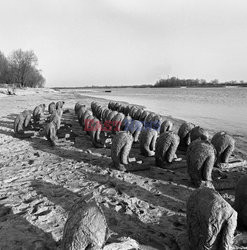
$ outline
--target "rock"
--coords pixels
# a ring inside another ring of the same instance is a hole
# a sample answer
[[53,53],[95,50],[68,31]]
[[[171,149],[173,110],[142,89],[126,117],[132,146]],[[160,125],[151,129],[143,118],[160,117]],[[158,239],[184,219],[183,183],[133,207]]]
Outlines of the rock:
[[66,222],[64,228],[62,244],[62,250],[68,250],[101,249],[104,245],[108,235],[108,228],[105,217],[102,211],[99,207],[94,200],[88,201],[83,200],[85,199],[80,199],[72,208],[69,214]]

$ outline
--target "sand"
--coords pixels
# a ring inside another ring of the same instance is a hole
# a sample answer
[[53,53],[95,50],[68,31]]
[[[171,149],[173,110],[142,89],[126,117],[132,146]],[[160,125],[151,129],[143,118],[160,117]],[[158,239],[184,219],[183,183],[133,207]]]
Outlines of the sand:
[[[0,236],[0,249],[34,249],[39,245],[43,249],[60,249],[64,225],[69,211],[74,202],[80,198],[88,195],[95,197],[105,213],[108,224],[112,234],[108,241],[111,245],[106,246],[105,249],[163,249],[186,249],[186,201],[194,189],[191,185],[186,168],[185,158],[183,154],[177,153],[183,160],[169,166],[165,169],[155,167],[153,158],[142,157],[139,152],[139,145],[135,144],[131,151],[131,156],[141,160],[150,166],[150,170],[130,173],[124,173],[111,168],[110,148],[97,149],[93,147],[89,137],[79,126],[73,111],[74,105],[79,100],[88,106],[95,98],[79,95],[76,91],[69,93],[64,93],[47,89],[24,90],[13,96],[0,96],[1,109],[0,114]],[[33,109],[37,105],[43,103],[48,104],[52,101],[64,100],[66,111],[63,116],[63,124],[72,125],[70,129],[63,130],[64,134],[71,135],[67,138],[60,138],[57,147],[52,148],[43,136],[36,130],[34,137],[27,139],[20,139],[15,137],[13,131],[13,121],[16,115],[25,109]],[[237,181],[246,171],[245,167],[235,169],[220,171],[216,169],[213,173],[215,187],[230,204],[234,201],[234,188]],[[176,131],[182,121],[174,119],[175,129]],[[238,238],[245,239],[245,232],[237,232]],[[107,106],[107,101],[103,99],[96,100]],[[123,245],[116,243],[124,241]]]

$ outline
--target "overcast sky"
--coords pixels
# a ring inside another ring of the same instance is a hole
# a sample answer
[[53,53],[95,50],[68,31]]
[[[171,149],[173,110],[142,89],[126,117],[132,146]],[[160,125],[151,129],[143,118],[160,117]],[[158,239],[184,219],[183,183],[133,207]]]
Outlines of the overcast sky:
[[182,78],[189,78],[229,80],[247,80],[247,0],[241,0],[6,0],[2,0],[0,6],[0,50],[7,56],[13,49],[34,50],[39,60],[39,67],[43,70],[43,74],[47,80],[47,86],[82,86],[96,84],[136,84],[153,83],[162,77],[175,76]]

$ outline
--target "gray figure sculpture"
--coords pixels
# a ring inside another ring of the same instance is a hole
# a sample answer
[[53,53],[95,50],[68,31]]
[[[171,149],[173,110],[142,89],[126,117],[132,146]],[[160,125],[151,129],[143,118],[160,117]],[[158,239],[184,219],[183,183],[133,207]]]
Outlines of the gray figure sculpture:
[[114,111],[118,111],[118,107],[119,108],[121,104],[118,102],[116,102],[115,105],[114,105],[112,110]]
[[53,110],[56,110],[56,106],[55,102],[51,102],[48,106],[48,110],[49,114],[51,114],[55,111]]
[[217,163],[228,163],[229,161],[229,159],[234,150],[235,146],[235,140],[229,135],[225,132],[221,131],[223,132],[219,132],[214,135],[211,141],[216,150],[217,156]]
[[121,124],[120,129],[120,130],[125,131],[129,131],[129,126],[130,126],[132,122],[132,118],[128,115],[126,116],[125,116]]
[[160,128],[162,121],[162,117],[161,116],[156,114],[156,115],[153,116],[151,121],[152,123],[152,128],[158,131],[160,130]]
[[184,122],[180,127],[178,131],[178,135],[180,138],[180,142],[179,147],[181,150],[185,150],[186,151],[191,141],[190,136],[190,132],[195,126],[194,124],[186,122]]
[[132,135],[128,132],[124,131],[120,131],[113,137],[111,149],[111,157],[113,162],[113,166],[118,169],[120,170],[124,169],[124,165],[130,164],[129,163],[129,154],[132,146],[133,140],[133,139]]
[[155,160],[156,166],[163,167],[165,163],[172,163],[172,162],[176,156],[176,151],[180,140],[178,135],[173,132],[169,131],[160,135],[158,139],[157,140],[155,151]]
[[138,120],[139,120],[142,113],[142,109],[141,108],[137,108],[139,109],[135,110],[135,112],[133,112],[133,119]]
[[75,203],[72,208],[68,215],[68,218],[65,224],[63,232],[62,246],[62,250],[94,250],[103,249],[103,248],[108,237],[108,228],[107,224],[106,219],[103,212],[97,203],[93,200],[87,201],[81,199]]
[[149,114],[149,112],[145,110],[143,110],[141,116],[140,114],[140,119],[139,120],[144,122],[147,117]]
[[77,115],[78,111],[81,106],[86,106],[84,105],[79,102],[78,101],[75,105],[74,110],[76,115]]
[[104,146],[104,145],[101,140],[100,136],[102,129],[101,123],[97,118],[93,117],[91,118],[93,119],[88,119],[88,123],[86,124],[85,125],[85,129],[87,125],[87,130],[91,138],[92,143],[94,147],[99,148],[103,148]]
[[126,115],[127,117],[130,113],[131,108],[132,106],[131,105],[127,105],[124,110],[125,117]]
[[24,117],[24,121],[23,126],[25,129],[28,128],[31,122],[32,115],[32,111],[28,110],[24,110],[22,113],[23,117]]
[[108,109],[112,110],[113,106],[114,108],[115,102],[114,101],[110,101],[108,104]]
[[56,104],[56,109],[60,108],[64,108],[63,107],[65,103],[64,101],[58,101]]
[[46,123],[48,124],[45,124],[44,128],[45,136],[49,142],[50,142],[51,146],[56,146],[56,140],[58,139],[56,135],[57,133],[57,127],[61,125],[59,124],[58,126],[59,120],[59,118],[56,122],[55,119],[51,120],[53,121]]
[[41,104],[37,106],[36,106],[34,110],[33,111],[33,119],[35,124],[40,121],[41,117],[44,113],[45,109],[45,104]]
[[198,139],[206,141],[207,140],[209,140],[209,135],[208,131],[204,129],[199,126],[197,126],[193,128],[192,129],[190,132],[190,138],[191,142]]
[[155,155],[155,146],[158,135],[158,131],[151,128],[146,128],[148,129],[143,129],[140,135],[140,150],[142,155],[150,157]]
[[52,113],[48,119],[48,122],[53,122],[55,126],[56,130],[60,129],[61,123],[61,118],[60,113],[59,111],[61,110],[55,110],[53,113],[53,115]]
[[160,131],[159,131],[161,134],[168,131],[172,131],[173,124],[170,120],[166,120],[163,122],[162,123],[160,127]]
[[14,132],[17,134],[24,134],[24,122],[25,118],[23,114],[22,113],[18,115],[17,115],[14,121]]
[[234,233],[237,225],[237,213],[231,206],[228,202],[226,202],[218,192],[211,188],[206,187],[202,187],[194,191],[189,198],[187,204],[187,223],[189,243],[189,249],[194,250],[204,250],[209,249],[214,250],[231,250],[233,246]]
[[186,157],[188,172],[192,182],[196,187],[200,186],[202,182],[210,182],[212,181],[212,177],[211,177],[214,164],[215,164],[216,157],[216,153],[214,148],[212,144],[211,143],[207,141],[195,140],[189,146],[187,150]]
[[119,112],[119,113],[115,115],[112,119],[112,132],[115,133],[120,131],[122,123],[125,117],[125,115],[124,114]]
[[134,106],[132,106],[130,110],[129,114],[132,118],[133,120],[135,116],[135,115],[138,110],[138,108]]
[[103,123],[106,121],[107,117],[108,116],[110,112],[113,112],[109,109],[107,108],[103,110],[102,113],[102,119]]
[[151,112],[147,115],[147,116],[144,121],[144,124],[145,128],[152,128],[153,121],[152,123],[152,121],[155,115],[155,113]]
[[110,112],[109,112],[106,118],[104,123],[105,131],[112,131],[112,119],[119,113],[116,111],[112,111]]
[[85,105],[79,105],[81,106],[77,108],[77,116],[79,124],[82,126],[83,121],[83,117],[84,113],[88,110],[87,109]]
[[143,123],[139,121],[135,120],[132,120],[130,125],[128,127],[128,131],[132,134],[133,138],[133,140],[135,143],[138,142],[139,138],[139,136],[143,128]]
[[238,213],[238,219],[239,225],[243,226],[243,227],[247,228],[247,175],[245,175],[241,177],[236,186],[235,191],[235,197],[234,208]]

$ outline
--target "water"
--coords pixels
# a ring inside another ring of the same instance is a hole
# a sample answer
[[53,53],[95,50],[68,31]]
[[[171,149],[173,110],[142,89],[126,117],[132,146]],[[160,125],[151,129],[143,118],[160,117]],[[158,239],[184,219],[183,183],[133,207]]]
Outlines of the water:
[[236,139],[240,139],[239,143],[243,150],[247,152],[247,88],[129,88],[115,89],[113,88],[111,93],[104,92],[104,89],[96,89],[91,92],[87,92],[86,94],[91,96],[100,97],[113,100],[124,101],[134,104],[142,105],[155,112],[192,122],[203,127],[216,132],[224,130],[233,135]]

